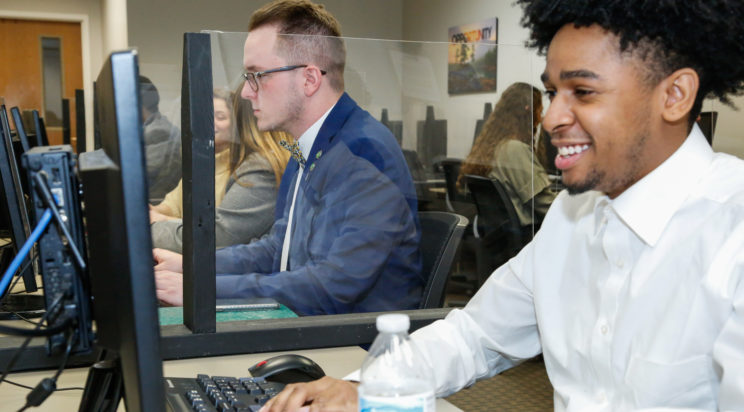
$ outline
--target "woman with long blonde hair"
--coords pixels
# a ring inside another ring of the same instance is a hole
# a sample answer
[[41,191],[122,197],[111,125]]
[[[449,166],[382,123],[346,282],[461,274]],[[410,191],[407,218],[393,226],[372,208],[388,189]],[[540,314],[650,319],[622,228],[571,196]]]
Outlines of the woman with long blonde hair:
[[[246,243],[267,233],[273,224],[276,198],[279,183],[290,154],[277,143],[281,140],[292,140],[290,136],[281,132],[259,132],[250,102],[240,98],[239,93],[231,93],[216,89],[214,93],[215,115],[215,225],[216,247],[221,248],[227,246]],[[182,253],[182,182],[178,187],[167,195],[163,203],[151,209],[153,246]]]

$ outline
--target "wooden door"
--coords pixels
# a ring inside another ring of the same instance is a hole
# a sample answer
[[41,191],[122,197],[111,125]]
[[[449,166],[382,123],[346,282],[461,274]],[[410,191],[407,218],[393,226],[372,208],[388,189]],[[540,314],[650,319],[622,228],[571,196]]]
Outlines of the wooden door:
[[[49,44],[50,39],[59,46],[60,69],[57,73],[61,86],[55,86],[62,97],[70,100],[70,130],[72,146],[76,148],[75,89],[83,89],[81,28],[78,22],[58,22],[0,18],[0,97],[4,98],[7,109],[17,106],[22,110],[38,110],[45,119],[50,145],[62,144],[62,130],[61,123],[62,113],[56,113],[52,110],[45,110],[44,98],[46,93],[52,95],[49,83],[45,88],[44,80],[43,53],[42,43]],[[49,71],[47,68],[47,80]]]

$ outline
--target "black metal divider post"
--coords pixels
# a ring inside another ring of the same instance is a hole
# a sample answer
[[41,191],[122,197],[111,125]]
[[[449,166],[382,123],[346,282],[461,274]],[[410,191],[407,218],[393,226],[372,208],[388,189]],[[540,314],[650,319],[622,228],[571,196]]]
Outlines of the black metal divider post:
[[182,141],[183,205],[183,313],[184,325],[194,333],[214,333],[216,329],[215,234],[215,182],[213,177],[215,168],[211,52],[210,35],[203,33],[184,33],[182,80],[181,137]]

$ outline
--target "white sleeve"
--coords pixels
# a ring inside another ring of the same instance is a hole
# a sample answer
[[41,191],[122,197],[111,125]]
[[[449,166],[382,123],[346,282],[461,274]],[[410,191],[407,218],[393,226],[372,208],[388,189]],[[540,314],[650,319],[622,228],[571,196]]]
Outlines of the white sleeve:
[[717,273],[730,273],[727,277],[727,289],[732,297],[732,310],[714,344],[713,351],[713,360],[721,370],[721,378],[719,392],[719,410],[724,411],[742,410],[744,403],[744,254],[741,249],[744,244],[744,224],[741,224],[738,231],[730,236],[725,245],[719,247],[719,256],[724,256],[726,261],[720,262],[722,266]]
[[414,343],[432,367],[436,382],[436,392],[439,397],[446,396],[474,383],[478,379],[492,376],[540,353],[541,349],[536,321],[532,290],[532,267],[533,245],[531,242],[515,257],[494,272],[463,310],[453,310],[447,317],[417,331],[412,334]]

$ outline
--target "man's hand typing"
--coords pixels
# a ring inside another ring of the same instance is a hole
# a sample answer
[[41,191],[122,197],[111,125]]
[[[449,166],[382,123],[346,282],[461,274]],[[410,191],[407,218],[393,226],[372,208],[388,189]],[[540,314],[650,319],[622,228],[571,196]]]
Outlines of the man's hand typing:
[[171,306],[183,306],[183,278],[182,274],[166,270],[156,270],[155,273],[156,291],[156,295],[159,301]]
[[153,251],[153,256],[155,264],[154,268],[156,272],[159,271],[167,271],[179,273],[183,273],[182,260],[182,255],[180,254],[163,249],[155,248]]
[[290,384],[286,388],[267,403],[260,411],[265,412],[303,411],[314,412],[326,411],[333,412],[352,412],[357,410],[358,403],[357,388],[358,384],[325,376],[318,380],[307,383]]

